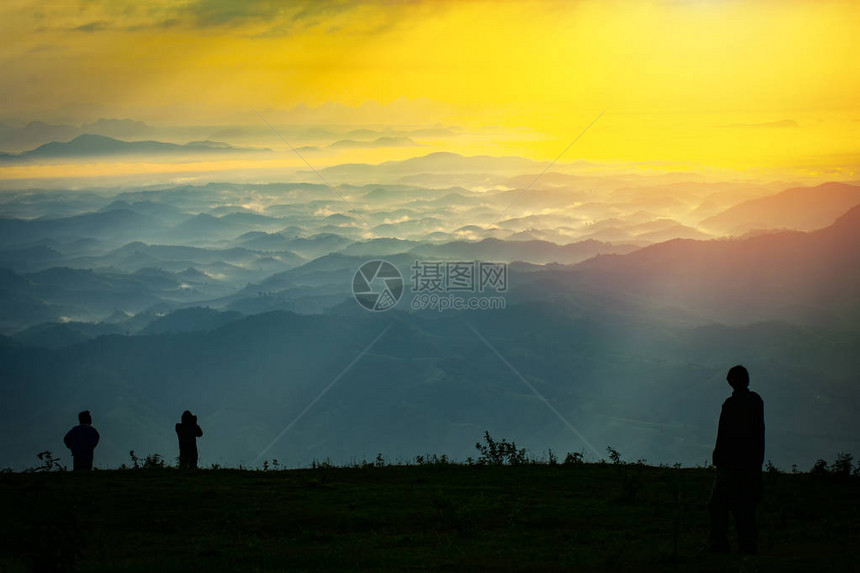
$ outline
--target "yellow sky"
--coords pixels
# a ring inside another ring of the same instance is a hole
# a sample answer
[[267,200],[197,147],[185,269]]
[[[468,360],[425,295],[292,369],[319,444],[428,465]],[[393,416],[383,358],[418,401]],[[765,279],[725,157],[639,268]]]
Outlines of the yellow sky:
[[860,2],[792,1],[518,2],[227,2],[211,0],[184,2],[11,2],[0,9],[2,123],[24,123],[35,120],[81,124],[101,117],[138,119],[155,126],[259,124],[255,109],[277,124],[324,121],[352,125],[452,125],[466,132],[500,134],[494,145],[485,137],[432,141],[432,149],[552,159],[602,110],[608,111],[565,159],[680,162],[726,168],[768,168],[793,172],[831,172],[845,178],[860,162],[860,40]]

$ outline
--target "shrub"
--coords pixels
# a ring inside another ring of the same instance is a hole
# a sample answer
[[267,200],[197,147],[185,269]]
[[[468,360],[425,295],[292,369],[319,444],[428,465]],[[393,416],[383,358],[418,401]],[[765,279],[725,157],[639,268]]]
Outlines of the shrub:
[[27,472],[42,472],[63,471],[67,470],[65,466],[59,463],[60,458],[54,457],[51,451],[38,452],[37,456],[41,463],[39,466],[32,467],[25,470]]
[[607,450],[613,465],[617,470],[621,479],[621,492],[620,497],[622,501],[629,502],[634,501],[644,486],[642,477],[645,460],[640,459],[633,463],[623,462],[619,451],[608,445]]
[[142,458],[135,455],[134,451],[132,449],[129,453],[133,469],[160,469],[168,467],[164,458],[159,454],[149,454]]
[[838,453],[836,459],[830,467],[831,473],[846,477],[851,475],[853,468],[853,456],[848,453]]
[[815,475],[823,475],[829,472],[828,464],[825,459],[820,459],[815,462],[814,467],[810,470],[810,474]]
[[517,448],[515,442],[509,442],[505,439],[498,441],[494,440],[486,430],[484,436],[485,444],[478,442],[475,447],[480,453],[477,463],[481,465],[521,465],[526,463],[526,450]]

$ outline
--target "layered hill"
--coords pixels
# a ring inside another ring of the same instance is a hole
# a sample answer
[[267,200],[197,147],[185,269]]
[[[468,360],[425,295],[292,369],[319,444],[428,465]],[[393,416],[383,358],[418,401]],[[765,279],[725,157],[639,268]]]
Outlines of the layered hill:
[[714,232],[740,235],[753,230],[784,229],[810,231],[828,226],[837,217],[849,209],[860,204],[860,186],[834,182],[830,182],[812,187],[803,187],[787,189],[777,194],[745,201],[718,214],[701,221],[701,226]]

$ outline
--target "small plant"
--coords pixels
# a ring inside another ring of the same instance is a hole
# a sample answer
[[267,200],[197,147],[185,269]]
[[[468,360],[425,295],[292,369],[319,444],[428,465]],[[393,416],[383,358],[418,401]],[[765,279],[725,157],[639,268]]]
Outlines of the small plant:
[[447,455],[443,454],[440,456],[436,454],[429,454],[425,455],[420,455],[415,457],[416,464],[421,466],[430,465],[438,466],[443,465],[448,465],[451,463]]
[[166,461],[164,459],[160,454],[149,454],[142,458],[136,455],[132,449],[129,453],[133,469],[161,469],[167,467]]
[[548,464],[554,466],[558,464],[557,456],[555,454],[552,450],[553,449],[548,449]]
[[282,469],[278,460],[273,458],[271,461],[265,459],[262,465],[262,470],[267,471],[271,470],[276,471]]
[[157,454],[151,454],[146,456],[144,460],[144,469],[165,468],[167,466],[166,462],[161,455],[156,453]]
[[498,441],[494,440],[490,435],[488,431],[485,431],[485,444],[476,443],[475,447],[481,454],[478,459],[478,464],[483,465],[521,465],[526,463],[526,450],[517,448],[515,442],[509,442],[505,439]]
[[633,463],[624,462],[619,451],[608,445],[607,450],[611,462],[618,472],[621,479],[621,500],[627,502],[631,502],[635,500],[644,485],[642,479],[643,469],[645,465],[645,460],[640,459]]
[[826,475],[829,471],[828,463],[823,459],[818,459],[815,463],[813,467],[810,471],[810,474],[815,475]]
[[24,471],[31,472],[37,472],[39,473],[57,471],[65,471],[66,467],[59,463],[60,458],[54,457],[51,451],[44,451],[37,454],[38,459],[41,461],[41,465],[30,468]]
[[830,467],[831,473],[844,477],[847,477],[851,475],[853,468],[853,456],[848,453],[838,453],[836,459]]
[[384,467],[385,465],[385,460],[382,454],[383,453],[378,453],[375,462],[375,467],[380,468]]
[[563,462],[564,465],[578,465],[584,463],[584,458],[583,453],[579,452],[568,452]]
[[779,474],[780,470],[775,466],[771,460],[767,460],[765,467],[767,473],[772,475]]

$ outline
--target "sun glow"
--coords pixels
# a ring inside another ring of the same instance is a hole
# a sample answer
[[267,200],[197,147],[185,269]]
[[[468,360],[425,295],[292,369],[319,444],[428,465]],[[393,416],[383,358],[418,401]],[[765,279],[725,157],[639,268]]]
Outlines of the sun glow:
[[[351,5],[296,3],[275,7],[254,2],[225,8],[214,2],[164,3],[10,3],[3,8],[2,78],[3,124],[34,120],[82,124],[103,117],[131,117],[162,128],[171,141],[188,141],[170,128],[193,125],[261,127],[257,111],[277,126],[301,124],[425,128],[432,125],[457,129],[444,136],[412,138],[415,145],[356,150],[307,158],[323,165],[337,161],[380,162],[443,150],[466,154],[517,155],[542,160],[552,159],[603,109],[608,113],[564,159],[606,162],[670,162],[730,169],[768,168],[792,176],[851,177],[858,162],[860,74],[855,73],[860,4],[847,2],[767,2],[751,2],[416,2],[399,5],[367,1]],[[76,176],[84,167],[0,167],[1,178]],[[145,164],[96,167],[107,176],[119,171],[147,173],[157,169]],[[285,148],[274,134],[261,133],[256,144]],[[235,164],[200,165],[200,169],[233,170]],[[162,166],[161,172],[190,171],[189,166]],[[292,139],[296,146],[307,145],[301,137]]]

